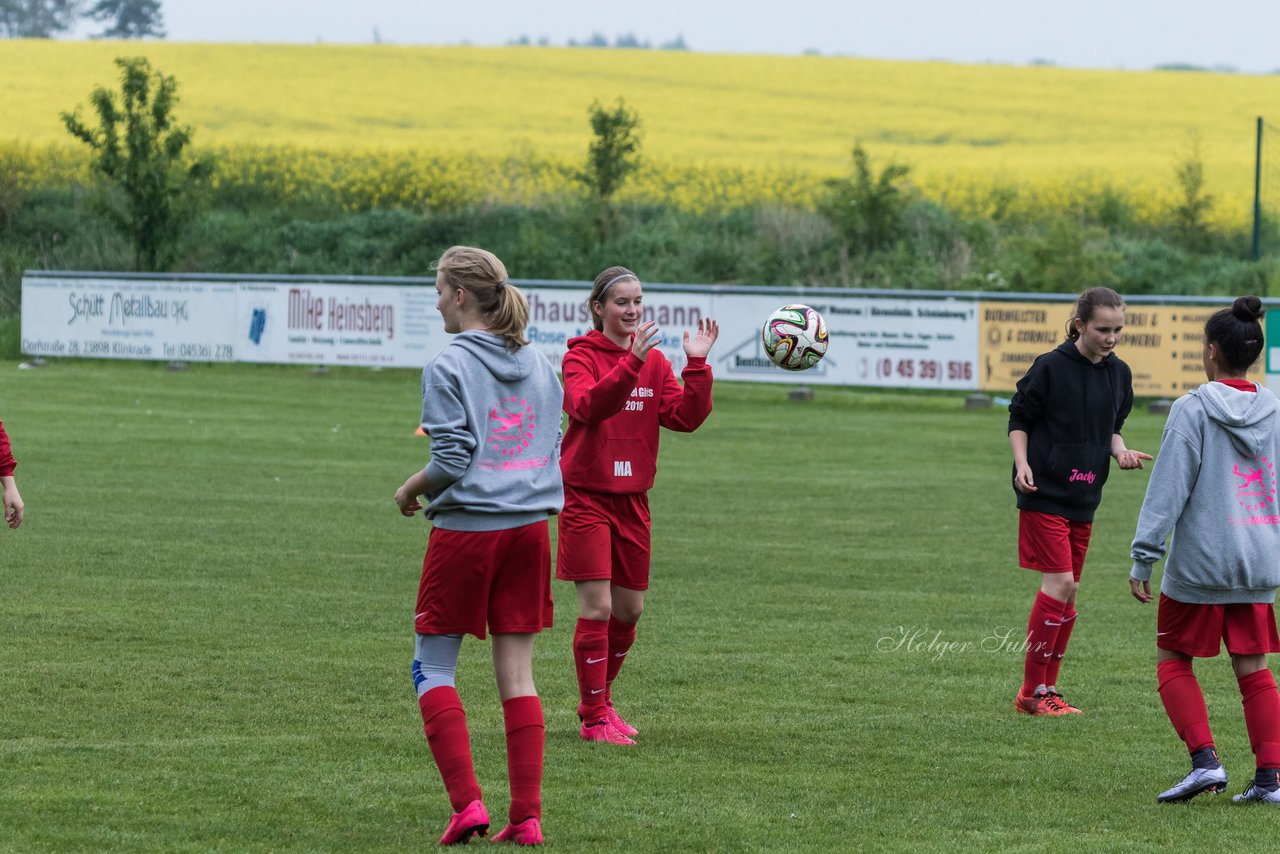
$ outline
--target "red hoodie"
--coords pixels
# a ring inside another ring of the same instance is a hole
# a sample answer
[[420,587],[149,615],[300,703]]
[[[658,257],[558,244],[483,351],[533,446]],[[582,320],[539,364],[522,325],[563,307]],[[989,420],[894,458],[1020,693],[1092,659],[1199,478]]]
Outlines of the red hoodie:
[[8,476],[12,476],[16,468],[16,462],[12,456],[10,444],[8,437],[3,428],[2,422],[0,422],[0,477]]
[[607,493],[635,493],[647,491],[654,483],[660,426],[680,432],[692,432],[704,422],[712,408],[712,371],[704,358],[691,358],[682,373],[684,387],[676,380],[669,360],[656,348],[649,351],[644,361],[612,342],[601,332],[594,330],[570,340],[563,361],[564,408],[570,419],[561,444],[563,481],[578,488]]

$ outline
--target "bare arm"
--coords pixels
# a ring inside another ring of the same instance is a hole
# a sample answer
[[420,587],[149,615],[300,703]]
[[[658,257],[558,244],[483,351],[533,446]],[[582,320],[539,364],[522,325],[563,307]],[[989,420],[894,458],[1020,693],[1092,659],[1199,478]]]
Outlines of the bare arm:
[[395,493],[395,501],[403,516],[413,516],[416,511],[422,509],[419,497],[433,491],[431,484],[424,470],[419,470],[409,477]]
[[1034,493],[1038,490],[1034,483],[1034,478],[1027,459],[1028,435],[1025,431],[1016,429],[1009,432],[1009,437],[1012,451],[1015,470],[1014,485],[1019,491],[1026,494]]
[[11,529],[17,529],[22,523],[24,512],[24,505],[18,490],[14,476],[10,475],[0,477],[0,487],[2,487],[2,497],[4,520]]
[[1115,433],[1112,437],[1110,451],[1122,470],[1143,469],[1143,461],[1150,461],[1154,459],[1151,455],[1138,451],[1127,449],[1121,434]]

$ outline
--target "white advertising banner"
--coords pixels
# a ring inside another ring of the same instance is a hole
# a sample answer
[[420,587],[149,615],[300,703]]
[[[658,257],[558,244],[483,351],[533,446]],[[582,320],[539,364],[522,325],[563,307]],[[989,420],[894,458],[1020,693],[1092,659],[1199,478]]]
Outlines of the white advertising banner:
[[194,280],[126,280],[117,278],[67,277],[27,277],[23,278],[21,350],[27,354],[45,356],[202,361],[236,361],[239,357],[231,333],[236,306],[236,285],[227,282]]
[[403,367],[420,365],[444,343],[443,327],[435,308],[435,290],[431,285],[402,286],[307,283],[291,284],[242,282],[237,289],[236,332],[241,338],[241,360],[250,362]]
[[[858,386],[970,389],[975,386],[977,356],[976,307],[973,301],[817,295],[789,299],[778,295],[751,295],[733,294],[718,298],[714,306],[722,335],[710,357],[718,379]],[[782,304],[799,302],[816,309],[827,322],[830,345],[826,356],[816,366],[802,372],[786,372],[771,364],[762,348],[760,330],[765,319]]]
[[[430,280],[359,281],[104,276],[43,273],[23,277],[22,350],[30,355],[205,361],[420,367],[449,342],[435,305],[435,286]],[[717,379],[789,383],[967,389],[976,387],[977,335],[975,300],[792,293],[709,287],[649,286],[644,295],[645,317],[659,324],[661,348],[678,372],[684,367],[683,335],[696,333],[700,319],[715,318],[722,331],[710,358]],[[765,357],[759,334],[764,320],[780,305],[802,301],[819,311],[827,321],[831,345],[825,358],[815,367],[799,374],[778,369]],[[569,339],[592,328],[586,303],[588,284],[517,282],[530,301],[529,339],[558,366]]]

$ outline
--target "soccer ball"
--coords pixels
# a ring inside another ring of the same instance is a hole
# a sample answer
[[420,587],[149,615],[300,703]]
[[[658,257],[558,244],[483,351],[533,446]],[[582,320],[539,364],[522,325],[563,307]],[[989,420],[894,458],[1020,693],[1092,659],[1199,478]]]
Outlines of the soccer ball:
[[825,321],[817,311],[806,305],[793,304],[783,306],[772,313],[766,321],[761,332],[762,343],[766,354],[773,363],[786,370],[799,371],[814,367],[821,359],[828,348],[828,333]]

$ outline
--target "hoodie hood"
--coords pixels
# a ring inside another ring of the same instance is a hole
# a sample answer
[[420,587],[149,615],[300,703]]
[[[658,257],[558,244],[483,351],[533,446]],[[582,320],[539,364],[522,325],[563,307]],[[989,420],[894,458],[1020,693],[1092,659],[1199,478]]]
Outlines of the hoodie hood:
[[530,347],[522,347],[514,352],[506,348],[506,338],[490,332],[479,330],[469,330],[456,334],[450,345],[460,347],[473,357],[498,380],[504,382],[514,382],[522,379],[530,374],[532,364]]
[[620,347],[612,341],[599,330],[591,329],[584,335],[571,338],[567,343],[567,347],[571,349],[580,347],[599,352],[621,355],[627,352],[627,348]]
[[1188,393],[1200,399],[1207,415],[1227,432],[1234,447],[1244,456],[1255,457],[1261,452],[1271,426],[1270,418],[1276,413],[1278,403],[1274,394],[1266,388],[1256,384],[1256,393],[1240,391],[1220,382],[1209,382]]
[[1056,349],[1071,360],[1083,365],[1099,369],[1109,368],[1118,358],[1114,352],[1109,353],[1096,363],[1081,354],[1074,341],[1068,340],[1059,345]]

